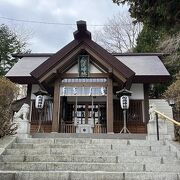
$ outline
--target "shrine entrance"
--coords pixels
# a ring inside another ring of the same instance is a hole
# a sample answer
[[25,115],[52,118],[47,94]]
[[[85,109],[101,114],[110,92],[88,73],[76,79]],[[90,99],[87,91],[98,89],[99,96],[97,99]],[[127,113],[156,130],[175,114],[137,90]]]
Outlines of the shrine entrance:
[[106,88],[104,87],[69,87],[65,86],[67,87],[62,87],[60,90],[60,95],[63,95],[62,100],[61,110],[62,114],[61,121],[62,122],[61,127],[61,132],[70,133],[94,133],[98,128],[98,132],[101,133],[103,126],[103,132],[106,132]]
[[84,104],[78,104],[77,107],[77,112],[76,110],[77,116],[77,120],[79,123],[80,124],[89,124],[91,120],[92,119],[93,119],[93,123],[96,124],[106,124],[106,104],[100,103],[96,104],[98,103],[91,105],[93,104],[86,103]]
[[106,124],[106,104],[104,103],[97,103],[93,104],[93,105],[88,102],[84,103],[81,103],[81,102],[77,104],[77,108],[75,103],[68,103],[67,108],[68,109],[67,114],[67,118],[66,123],[71,123],[77,121],[76,123],[79,124],[91,124],[92,122],[90,121],[93,121],[94,126],[96,124]]

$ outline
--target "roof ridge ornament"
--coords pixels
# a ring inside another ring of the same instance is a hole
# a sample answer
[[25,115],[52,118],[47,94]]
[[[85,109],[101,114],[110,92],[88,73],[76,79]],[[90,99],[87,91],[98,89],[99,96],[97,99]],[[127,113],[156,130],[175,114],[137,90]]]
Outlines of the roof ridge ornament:
[[87,29],[86,21],[81,20],[76,22],[77,24],[77,30],[73,33],[74,37],[74,39],[78,40],[85,39],[90,39],[91,41],[91,31],[90,33]]

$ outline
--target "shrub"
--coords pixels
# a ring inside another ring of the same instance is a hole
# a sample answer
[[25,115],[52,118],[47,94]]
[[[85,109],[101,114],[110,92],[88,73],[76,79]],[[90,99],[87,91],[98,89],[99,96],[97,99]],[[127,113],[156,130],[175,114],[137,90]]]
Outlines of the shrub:
[[16,133],[16,129],[17,129],[16,125],[12,123],[11,119],[12,117],[11,105],[17,94],[18,90],[18,89],[14,83],[13,83],[9,80],[4,77],[0,77],[0,138],[1,138],[7,135],[13,135]]
[[[175,116],[175,120],[179,120],[177,115],[180,113],[180,70],[179,72],[176,76],[176,80],[170,85],[166,91],[165,90],[164,97],[167,99],[174,99],[175,103],[175,105],[173,109],[174,116]],[[180,141],[180,126],[175,126],[175,139],[179,141]]]
[[179,126],[175,126],[175,140],[180,142],[180,127]]

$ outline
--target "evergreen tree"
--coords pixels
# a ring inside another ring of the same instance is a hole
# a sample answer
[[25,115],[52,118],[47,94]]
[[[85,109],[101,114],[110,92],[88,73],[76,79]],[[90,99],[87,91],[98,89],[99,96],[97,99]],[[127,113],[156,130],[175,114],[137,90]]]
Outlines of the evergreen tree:
[[118,5],[127,3],[130,6],[129,11],[132,17],[136,19],[138,22],[142,22],[150,27],[162,27],[167,29],[168,30],[180,25],[180,1],[178,0],[131,0],[112,0],[113,2],[118,4]]
[[13,57],[12,58],[12,54],[16,53],[20,53],[29,52],[25,50],[27,43],[20,40],[20,38],[17,33],[16,33],[9,29],[9,27],[3,24],[1,25],[0,26],[0,75],[5,75],[10,69],[17,61],[17,59]]

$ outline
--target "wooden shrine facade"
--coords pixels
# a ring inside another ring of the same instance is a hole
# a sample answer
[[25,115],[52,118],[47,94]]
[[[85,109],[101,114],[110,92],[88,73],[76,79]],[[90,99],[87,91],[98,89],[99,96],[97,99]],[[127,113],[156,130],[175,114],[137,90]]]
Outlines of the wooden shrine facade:
[[[20,84],[28,84],[28,93],[27,98],[31,108],[30,116],[31,128],[31,132],[36,132],[38,127],[39,115],[35,105],[35,98],[34,93],[40,89],[46,90],[48,94],[46,97],[45,104],[42,115],[42,125],[44,132],[77,133],[119,133],[123,125],[123,115],[119,100],[116,96],[116,92],[124,88],[133,92],[132,97],[130,97],[130,107],[127,113],[127,126],[131,133],[146,133],[146,126],[149,119],[148,116],[148,90],[149,84],[154,83],[165,82],[169,79],[169,74],[160,60],[158,54],[110,54],[91,39],[91,34],[87,29],[85,21],[77,21],[77,31],[74,32],[74,40],[54,54],[36,54],[14,55],[20,58],[18,62],[10,71],[6,76],[11,80]],[[157,69],[151,70],[152,66],[158,66],[162,69]],[[23,73],[20,69],[24,66]],[[150,57],[152,61],[147,60]],[[137,63],[133,62],[137,59]]]

